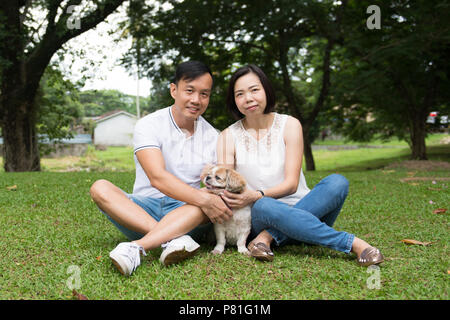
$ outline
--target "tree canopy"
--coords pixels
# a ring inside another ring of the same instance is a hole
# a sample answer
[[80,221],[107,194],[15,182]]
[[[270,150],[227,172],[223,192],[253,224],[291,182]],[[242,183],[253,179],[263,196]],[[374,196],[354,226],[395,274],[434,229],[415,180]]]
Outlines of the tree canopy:
[[0,4],[0,120],[4,141],[4,163],[5,171],[40,171],[37,122],[39,111],[39,106],[36,102],[40,81],[53,55],[69,40],[93,28],[121,5],[125,0],[97,0],[93,1],[71,0],[40,0],[36,1],[18,0],[2,0]]
[[[335,102],[341,106],[334,114],[336,128],[340,127],[345,134],[355,140],[369,140],[375,133],[385,138],[395,136],[408,142],[412,149],[412,159],[426,159],[425,138],[426,134],[425,121],[431,110],[448,109],[450,99],[450,62],[448,58],[450,51],[450,2],[418,0],[416,1],[397,1],[381,6],[382,19],[380,29],[374,30],[357,28],[351,21],[364,19],[363,10],[371,3],[367,1],[356,1],[351,3],[345,17],[346,21],[343,25],[346,34],[344,47],[345,51],[340,51],[338,79],[334,88]],[[367,116],[374,120],[368,123]]]
[[[146,76],[161,84],[168,82],[175,66],[183,60],[192,59],[203,60],[213,69],[216,81],[215,95],[205,116],[221,130],[232,121],[224,109],[225,90],[229,76],[239,66],[250,63],[258,64],[268,75],[277,89],[278,110],[296,116],[303,124],[307,169],[315,169],[310,146],[320,124],[326,122],[329,117],[334,117],[334,127],[354,140],[369,139],[376,133],[389,137],[395,135],[409,142],[414,159],[426,159],[425,139],[426,131],[425,123],[428,113],[432,110],[448,106],[449,34],[449,11],[447,2],[418,0],[380,1],[331,1],[268,0],[263,5],[257,0],[227,1],[173,0],[165,2],[166,7],[155,1],[152,5],[136,3],[130,14],[134,26],[130,29],[139,40],[125,59],[126,64],[136,63],[137,52]],[[380,10],[367,10],[374,7]]]
[[[305,156],[308,169],[314,169],[311,147],[310,130],[320,110],[329,106],[325,103],[327,98],[330,84],[331,52],[340,39],[339,25],[342,8],[329,1],[324,2],[289,0],[260,2],[253,0],[231,1],[217,1],[186,0],[182,2],[174,1],[167,1],[171,6],[170,11],[165,6],[136,4],[135,11],[129,12],[132,18],[134,13],[141,17],[136,26],[137,17],[129,20],[135,23],[131,29],[139,40],[124,61],[129,64],[135,64],[139,52],[139,62],[146,71],[145,75],[157,83],[169,82],[175,66],[183,60],[194,59],[203,61],[209,65],[213,71],[215,82],[214,93],[205,117],[221,130],[234,121],[226,112],[224,102],[228,79],[236,68],[245,64],[252,63],[261,67],[273,82],[278,96],[278,108],[299,118],[303,125],[305,141]],[[307,91],[303,91],[298,79],[304,78],[307,73],[314,75]],[[299,52],[308,46],[304,58]],[[305,68],[302,64],[309,59],[309,68]]]
[[[425,137],[427,130],[425,123],[429,111],[449,110],[450,38],[450,5],[448,1],[404,0],[390,1],[322,0],[268,0],[263,2],[256,0],[190,0],[144,1],[130,0],[128,8],[128,20],[118,26],[125,37],[132,36],[134,44],[121,62],[131,70],[138,66],[139,76],[152,79],[151,99],[143,99],[143,114],[166,106],[171,103],[168,87],[177,64],[188,59],[201,60],[211,67],[214,77],[214,93],[204,117],[219,129],[223,129],[234,121],[225,109],[225,95],[229,78],[238,67],[250,63],[260,66],[271,79],[277,93],[277,111],[293,115],[302,122],[307,170],[315,170],[311,145],[321,126],[329,126],[355,140],[369,140],[375,133],[387,137],[395,135],[410,142],[412,159],[426,159]],[[38,132],[64,129],[69,118],[78,113],[92,115],[108,111],[110,107],[135,112],[130,97],[114,91],[86,92],[64,96],[62,91],[72,92],[69,83],[63,81],[56,69],[47,69],[51,58],[69,40],[94,27],[126,0],[36,0],[5,0],[0,3],[0,122],[5,144],[5,171],[39,170]],[[61,123],[53,126],[42,115]]]

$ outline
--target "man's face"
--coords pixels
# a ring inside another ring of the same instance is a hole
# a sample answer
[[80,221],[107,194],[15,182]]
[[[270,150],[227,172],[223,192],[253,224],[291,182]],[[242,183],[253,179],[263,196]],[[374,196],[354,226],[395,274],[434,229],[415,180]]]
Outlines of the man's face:
[[175,101],[174,105],[182,115],[186,117],[186,119],[195,120],[206,111],[210,98],[213,80],[209,73],[205,73],[195,79],[187,81],[183,79],[179,80],[178,84],[171,83],[170,88],[171,95]]

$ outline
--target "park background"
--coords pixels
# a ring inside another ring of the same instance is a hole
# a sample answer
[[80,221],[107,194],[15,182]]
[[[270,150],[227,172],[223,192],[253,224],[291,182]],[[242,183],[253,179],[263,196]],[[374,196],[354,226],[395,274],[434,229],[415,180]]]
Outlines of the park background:
[[[0,123],[1,127],[0,218],[0,299],[78,299],[81,295],[94,299],[448,299],[449,253],[448,224],[450,141],[448,132],[450,55],[449,1],[218,1],[135,1],[114,0],[92,1],[25,1],[3,1],[0,5]],[[170,268],[161,267],[158,260],[160,250],[152,251],[132,278],[123,278],[112,266],[107,254],[123,237],[99,212],[89,197],[89,188],[96,179],[107,179],[131,193],[134,177],[133,151],[130,146],[109,146],[86,143],[79,154],[72,154],[70,140],[82,133],[93,136],[96,125],[94,118],[118,110],[140,117],[171,104],[168,86],[177,64],[188,59],[202,60],[213,69],[215,84],[210,105],[204,117],[220,131],[234,121],[226,110],[224,100],[229,77],[239,66],[252,63],[261,67],[273,82],[277,95],[276,112],[291,114],[302,122],[305,145],[303,168],[309,188],[331,173],[339,172],[350,180],[350,194],[335,227],[355,234],[380,248],[387,258],[379,269],[360,268],[353,257],[313,245],[275,248],[276,260],[270,265],[240,255],[231,248],[218,258],[208,254],[213,245],[206,244],[195,258]],[[115,82],[116,88],[93,88],[92,82],[106,81],[104,61],[127,70],[129,76]],[[136,93],[124,92],[129,82],[136,82]],[[55,156],[54,150],[62,147],[68,151]],[[100,46],[102,35],[113,40]]]

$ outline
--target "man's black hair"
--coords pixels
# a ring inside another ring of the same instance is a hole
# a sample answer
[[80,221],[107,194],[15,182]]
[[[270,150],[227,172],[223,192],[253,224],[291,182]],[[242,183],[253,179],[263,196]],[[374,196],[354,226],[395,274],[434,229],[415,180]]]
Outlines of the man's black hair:
[[195,79],[207,73],[208,73],[213,77],[212,73],[208,66],[203,63],[199,61],[188,61],[182,63],[178,65],[176,70],[175,75],[173,82],[176,86],[180,80],[190,81]]

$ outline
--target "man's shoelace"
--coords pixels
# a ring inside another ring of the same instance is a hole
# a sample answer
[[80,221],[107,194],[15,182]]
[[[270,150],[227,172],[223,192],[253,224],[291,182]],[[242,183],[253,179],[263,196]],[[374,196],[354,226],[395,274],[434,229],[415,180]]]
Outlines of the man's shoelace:
[[141,246],[135,245],[129,245],[131,246],[127,246],[127,252],[128,253],[124,254],[127,258],[129,258],[132,264],[132,271],[133,271],[139,266],[140,262],[140,253],[142,252],[143,255],[146,256],[146,252],[145,251]]

